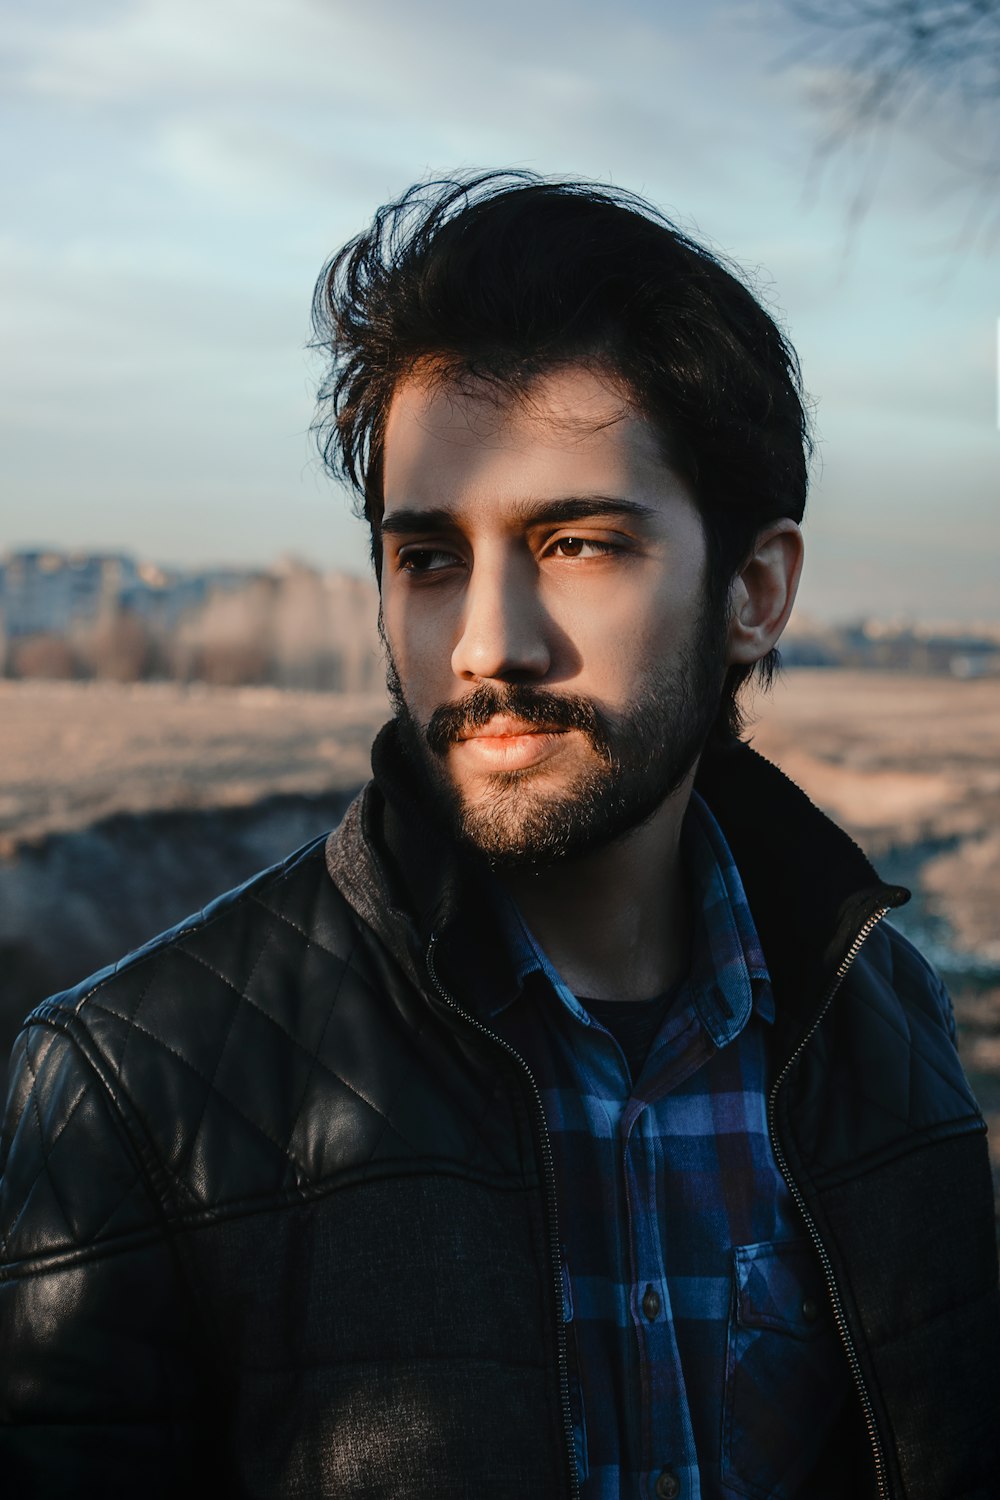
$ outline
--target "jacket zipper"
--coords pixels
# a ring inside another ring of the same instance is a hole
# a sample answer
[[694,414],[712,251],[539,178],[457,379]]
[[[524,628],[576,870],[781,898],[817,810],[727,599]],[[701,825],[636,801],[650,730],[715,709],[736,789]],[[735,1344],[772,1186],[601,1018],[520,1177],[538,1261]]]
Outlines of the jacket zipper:
[[854,1343],[848,1328],[831,1261],[814,1220],[807,1209],[803,1194],[792,1176],[775,1128],[775,1111],[777,1096],[782,1083],[825,1017],[834,998],[866,938],[890,908],[883,907],[871,915],[862,926],[837,970],[814,1021],[779,1073],[769,1095],[767,1113],[769,1134],[776,1161],[802,1216],[820,1261],[830,1297],[836,1325],[860,1399],[875,1466],[878,1500],[891,1500],[887,1481],[885,1460],[870,1394],[866,1385]]
[[434,962],[434,951],[439,937],[435,934],[431,937],[426,956],[428,972],[437,993],[445,1004],[478,1032],[502,1049],[522,1071],[530,1087],[541,1151],[549,1233],[549,1245],[555,1309],[557,1322],[557,1353],[560,1395],[565,1447],[569,1468],[571,1500],[579,1500],[579,1478],[577,1468],[570,1396],[566,1329],[562,1314],[564,1296],[562,1262],[558,1224],[555,1176],[550,1139],[539,1089],[530,1068],[518,1052],[498,1034],[488,1028],[460,1006],[444,987],[438,977]]

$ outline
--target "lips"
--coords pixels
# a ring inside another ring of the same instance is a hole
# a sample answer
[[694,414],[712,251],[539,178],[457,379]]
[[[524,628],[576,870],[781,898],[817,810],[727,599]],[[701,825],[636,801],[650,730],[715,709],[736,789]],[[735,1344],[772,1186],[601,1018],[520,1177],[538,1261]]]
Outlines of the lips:
[[443,758],[452,753],[471,754],[477,745],[485,753],[518,743],[556,749],[577,737],[572,731],[582,733],[597,749],[602,736],[595,708],[587,699],[568,694],[555,694],[536,687],[513,683],[501,690],[490,684],[482,684],[460,700],[437,707],[430,716],[425,732],[426,744],[435,755]]
[[471,771],[478,769],[486,774],[525,771],[546,761],[564,745],[567,731],[499,715],[479,728],[463,731],[453,743],[452,749],[457,761]]
[[485,725],[471,728],[463,732],[457,737],[459,741],[516,739],[521,737],[557,734],[567,732],[560,726],[532,723],[505,716],[496,716]]

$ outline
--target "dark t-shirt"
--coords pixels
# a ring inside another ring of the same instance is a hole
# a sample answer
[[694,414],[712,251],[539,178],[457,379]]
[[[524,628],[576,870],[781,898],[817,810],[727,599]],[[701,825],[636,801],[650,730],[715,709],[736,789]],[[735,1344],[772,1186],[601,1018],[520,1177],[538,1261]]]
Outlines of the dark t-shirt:
[[612,1034],[624,1052],[633,1082],[638,1079],[654,1040],[680,988],[679,984],[675,984],[659,995],[649,999],[634,1001],[613,1000],[578,997],[582,1006],[603,1026]]

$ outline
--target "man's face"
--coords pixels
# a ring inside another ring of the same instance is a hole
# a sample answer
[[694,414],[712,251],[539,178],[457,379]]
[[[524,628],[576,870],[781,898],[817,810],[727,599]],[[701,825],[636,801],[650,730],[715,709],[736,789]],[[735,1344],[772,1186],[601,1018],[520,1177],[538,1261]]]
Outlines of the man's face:
[[612,382],[582,364],[540,377],[520,399],[486,385],[442,383],[414,377],[400,386],[390,408],[385,437],[382,602],[390,685],[402,729],[428,772],[440,801],[462,835],[500,865],[533,866],[583,854],[621,836],[650,816],[690,772],[716,713],[726,662],[726,602],[708,599],[704,529],[688,488],[665,462],[652,425],[632,413]]

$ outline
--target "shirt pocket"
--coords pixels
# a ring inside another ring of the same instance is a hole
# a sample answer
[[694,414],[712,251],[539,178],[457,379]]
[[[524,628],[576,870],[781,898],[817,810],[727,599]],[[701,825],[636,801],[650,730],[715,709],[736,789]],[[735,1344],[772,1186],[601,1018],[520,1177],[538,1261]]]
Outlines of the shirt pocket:
[[782,1500],[797,1493],[825,1454],[848,1392],[846,1362],[834,1327],[827,1290],[815,1253],[806,1242],[796,1241],[739,1246],[733,1250],[733,1286],[727,1345],[721,1458],[723,1483],[732,1490],[759,1500]]

